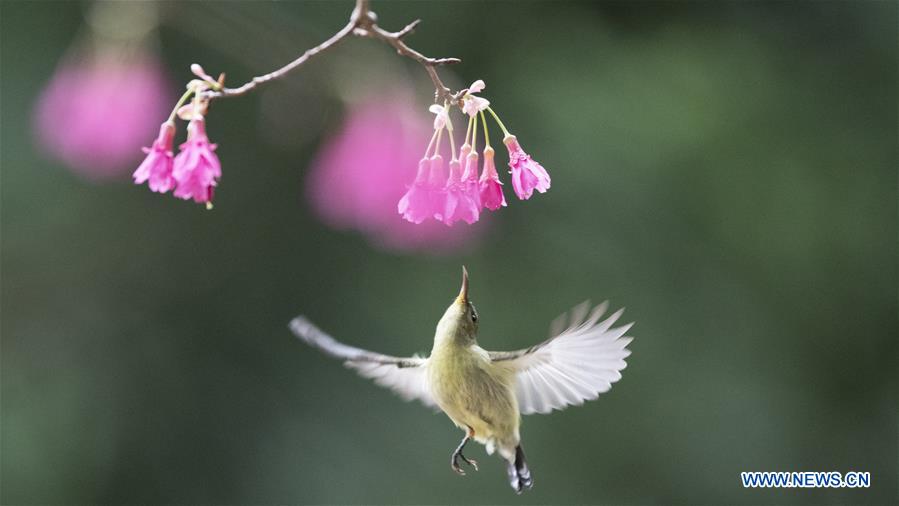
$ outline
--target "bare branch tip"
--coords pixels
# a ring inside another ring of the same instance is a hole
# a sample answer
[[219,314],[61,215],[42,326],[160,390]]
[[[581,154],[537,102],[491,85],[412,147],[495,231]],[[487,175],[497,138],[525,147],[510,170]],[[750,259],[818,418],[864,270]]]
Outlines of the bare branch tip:
[[421,23],[421,19],[416,19],[399,31],[394,33],[393,36],[399,39],[402,39],[407,36],[413,33],[416,27]]
[[224,83],[224,75],[220,75],[213,89],[207,90],[202,93],[204,99],[240,96],[269,81],[279,79],[318,54],[328,49],[350,35],[379,40],[393,47],[399,55],[412,59],[424,66],[435,86],[435,98],[442,98],[452,103],[461,103],[461,94],[455,94],[443,84],[436,71],[436,67],[461,63],[461,59],[449,57],[445,58],[429,58],[410,47],[402,40],[413,32],[422,20],[417,18],[398,31],[392,32],[382,29],[377,23],[377,15],[370,9],[370,0],[356,0],[355,7],[346,26],[319,45],[309,49],[293,61],[271,73],[254,77],[249,82],[234,88],[225,88]]

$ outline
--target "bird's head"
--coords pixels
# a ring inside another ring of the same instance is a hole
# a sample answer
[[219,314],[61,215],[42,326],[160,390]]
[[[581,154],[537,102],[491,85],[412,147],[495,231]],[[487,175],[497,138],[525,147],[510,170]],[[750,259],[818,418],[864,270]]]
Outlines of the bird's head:
[[447,309],[437,326],[436,339],[450,338],[463,344],[468,344],[476,341],[478,330],[478,313],[468,297],[469,282],[467,269],[463,266],[462,273],[462,284],[459,294]]

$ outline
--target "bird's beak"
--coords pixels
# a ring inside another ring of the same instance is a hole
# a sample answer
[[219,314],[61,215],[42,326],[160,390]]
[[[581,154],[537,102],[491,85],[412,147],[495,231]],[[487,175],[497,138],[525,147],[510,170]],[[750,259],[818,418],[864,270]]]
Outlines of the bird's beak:
[[462,283],[461,287],[460,292],[456,300],[461,303],[465,304],[468,300],[468,286],[469,286],[467,269],[463,265],[462,270]]

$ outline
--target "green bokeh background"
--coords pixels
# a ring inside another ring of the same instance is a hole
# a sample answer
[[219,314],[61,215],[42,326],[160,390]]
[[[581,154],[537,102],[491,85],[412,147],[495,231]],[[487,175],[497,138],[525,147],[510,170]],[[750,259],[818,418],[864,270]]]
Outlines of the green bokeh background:
[[[425,21],[410,42],[427,55],[460,57],[456,85],[483,77],[505,120],[553,175],[552,191],[499,212],[479,246],[460,254],[428,255],[383,251],[353,232],[330,230],[313,215],[303,196],[304,174],[321,141],[341,122],[342,106],[329,89],[351,80],[361,53],[405,66],[374,41],[351,41],[274,88],[296,112],[296,144],[274,145],[259,125],[260,95],[218,103],[209,125],[227,173],[212,212],[151,193],[127,181],[92,185],[41,154],[30,135],[31,107],[83,21],[84,3],[2,2],[2,23],[2,491],[3,504],[71,503],[784,504],[895,504],[897,500],[897,4],[893,2],[581,3],[374,2],[383,26],[394,29],[419,16]],[[446,418],[398,399],[295,341],[285,325],[301,311],[347,342],[396,355],[429,350],[434,324],[458,288],[459,267],[469,267],[485,348],[514,350],[543,338],[550,319],[587,297],[626,307],[636,338],[623,380],[597,402],[547,416],[526,416],[521,432],[537,485],[519,498],[507,487],[502,463],[472,446],[482,470],[460,479],[447,464],[460,434]],[[234,82],[277,65],[341,27],[352,2],[164,3],[163,58],[175,76],[196,60],[210,70],[227,69]],[[871,471],[871,489],[743,490],[740,471]],[[426,81],[413,81],[423,97],[433,92]],[[424,74],[412,64],[397,79]]]

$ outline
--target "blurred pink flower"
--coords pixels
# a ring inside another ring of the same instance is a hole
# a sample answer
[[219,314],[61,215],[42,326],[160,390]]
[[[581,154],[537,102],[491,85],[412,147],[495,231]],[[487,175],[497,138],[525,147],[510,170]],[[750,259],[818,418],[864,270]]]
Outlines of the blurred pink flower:
[[550,177],[548,173],[539,163],[535,161],[521,148],[514,135],[507,135],[503,141],[507,147],[510,159],[509,164],[511,171],[513,188],[519,199],[525,200],[530,198],[534,189],[544,194],[550,187]]
[[[449,252],[465,247],[479,233],[469,227],[449,227],[428,218],[434,215],[438,204],[442,215],[443,187],[447,178],[441,160],[421,159],[423,146],[427,144],[432,126],[430,120],[417,112],[414,94],[400,89],[389,93],[375,94],[366,100],[349,105],[343,125],[323,146],[312,164],[307,177],[307,196],[314,210],[328,225],[338,229],[357,229],[379,246],[395,250],[422,250],[436,252]],[[407,204],[398,204],[405,193]]]
[[153,143],[151,148],[143,148],[147,156],[133,174],[134,184],[141,184],[148,181],[151,191],[163,193],[167,192],[175,186],[175,180],[173,176],[173,142],[175,131],[175,124],[171,120],[161,124],[159,136]]
[[202,116],[195,116],[187,126],[188,134],[187,141],[180,146],[181,150],[174,159],[173,176],[177,182],[177,187],[174,192],[174,196],[187,200],[192,198],[197,203],[211,203],[214,189],[221,174],[221,166],[218,158],[214,151],[217,146],[210,143],[205,131],[205,121]]
[[484,151],[484,169],[479,181],[481,202],[485,208],[494,211],[501,207],[505,207],[506,203],[502,189],[502,184],[499,180],[495,165],[494,157],[495,155],[493,148],[488,146]]
[[97,180],[122,176],[130,171],[144,142],[153,135],[160,118],[166,116],[172,100],[168,81],[155,57],[146,54],[128,59],[114,56],[92,59],[66,59],[61,62],[36,103],[34,113],[35,134],[41,146],[51,155],[82,176]]

